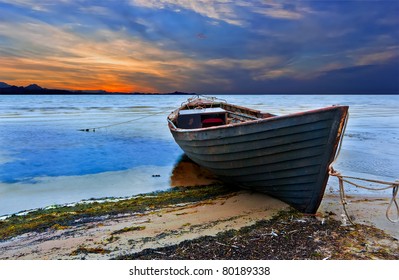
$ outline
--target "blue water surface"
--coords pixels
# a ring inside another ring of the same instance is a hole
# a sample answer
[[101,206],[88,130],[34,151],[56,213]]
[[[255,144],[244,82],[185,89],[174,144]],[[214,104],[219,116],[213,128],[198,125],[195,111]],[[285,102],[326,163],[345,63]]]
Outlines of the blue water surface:
[[[94,174],[104,172],[122,170],[144,165],[153,165],[158,166],[173,165],[179,152],[177,145],[170,141],[148,138],[141,136],[127,136],[101,132],[84,132],[71,130],[24,125],[20,124],[2,128],[2,133],[10,135],[2,143],[2,148],[8,151],[15,159],[0,166],[0,181],[7,183],[25,182],[34,183],[36,177],[47,176],[64,176]],[[4,131],[13,130],[12,134]]]

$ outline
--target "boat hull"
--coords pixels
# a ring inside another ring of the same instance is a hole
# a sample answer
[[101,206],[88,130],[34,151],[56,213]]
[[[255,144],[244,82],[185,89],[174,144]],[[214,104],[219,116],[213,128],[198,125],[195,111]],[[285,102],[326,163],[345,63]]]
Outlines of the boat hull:
[[204,129],[180,129],[170,126],[171,132],[175,140],[189,158],[198,164],[210,170],[227,183],[269,194],[289,204],[300,211],[306,213],[315,213],[321,202],[327,182],[329,165],[333,161],[342,133],[348,110],[348,106],[335,106],[316,110],[283,116],[260,119],[238,124],[234,124]]

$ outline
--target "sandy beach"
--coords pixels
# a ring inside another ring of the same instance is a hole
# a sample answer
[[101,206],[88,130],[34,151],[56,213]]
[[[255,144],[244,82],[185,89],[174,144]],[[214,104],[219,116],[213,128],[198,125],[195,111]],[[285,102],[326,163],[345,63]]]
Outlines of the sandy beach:
[[[245,192],[239,192],[231,195],[209,200],[181,205],[175,205],[154,211],[109,218],[104,217],[97,221],[83,224],[60,230],[50,230],[40,233],[27,233],[7,241],[0,243],[0,259],[79,259],[83,257],[87,259],[108,259],[119,255],[138,252],[144,249],[162,247],[177,244],[182,241],[199,237],[205,235],[214,235],[219,232],[231,229],[238,229],[246,225],[250,225],[258,221],[272,216],[282,209],[289,208],[284,203],[264,195]],[[86,254],[84,249],[98,249],[98,254]]]
[[[109,216],[100,216],[87,222],[77,222],[73,226],[63,227],[52,227],[41,232],[28,232],[4,241],[0,242],[0,259],[9,259],[13,260],[24,259],[110,259],[137,253],[147,249],[154,249],[179,244],[184,241],[191,240],[205,236],[214,236],[219,233],[234,230],[253,225],[257,222],[270,219],[282,211],[289,211],[289,206],[282,202],[266,195],[247,191],[238,191],[196,202],[184,203],[178,203],[157,209]],[[384,218],[388,198],[353,198],[348,207],[351,214],[357,223],[374,226],[385,231],[386,235],[369,236],[369,247],[376,252],[389,250],[390,258],[399,259],[398,224],[392,224]],[[310,219],[318,224],[322,225],[328,219],[340,220],[342,211],[339,198],[331,195],[326,195],[316,217],[306,217],[302,220]],[[367,233],[371,229],[365,228],[359,231]],[[364,245],[364,236],[358,240]],[[380,258],[374,255],[370,258]],[[359,248],[352,244],[352,248]],[[319,258],[330,257],[326,255]],[[371,253],[366,250],[364,253]]]

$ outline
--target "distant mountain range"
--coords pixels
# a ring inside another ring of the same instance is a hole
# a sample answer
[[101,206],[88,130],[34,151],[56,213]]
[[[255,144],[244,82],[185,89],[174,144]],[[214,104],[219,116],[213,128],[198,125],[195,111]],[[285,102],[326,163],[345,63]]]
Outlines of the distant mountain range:
[[109,92],[102,90],[68,90],[50,89],[44,88],[36,84],[31,84],[25,87],[21,86],[10,85],[4,82],[0,82],[0,94],[9,95],[26,95],[30,94],[39,95],[75,95],[80,94],[101,95],[105,95],[128,94],[132,95],[133,94],[142,95],[146,94],[147,95],[155,94],[162,95],[194,95],[197,93],[189,93],[181,92],[177,91],[169,93],[148,93],[134,92],[130,93],[116,92]]
[[6,83],[2,82],[0,82],[0,88],[5,88],[12,87]]

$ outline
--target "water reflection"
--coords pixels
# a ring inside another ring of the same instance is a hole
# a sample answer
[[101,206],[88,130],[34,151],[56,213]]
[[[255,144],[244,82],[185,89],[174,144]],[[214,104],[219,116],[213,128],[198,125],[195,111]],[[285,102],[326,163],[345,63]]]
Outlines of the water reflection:
[[200,186],[204,186],[213,184],[217,183],[221,183],[215,175],[206,169],[193,162],[187,155],[183,154],[178,161],[175,166],[172,172],[171,179],[171,187],[183,187]]

